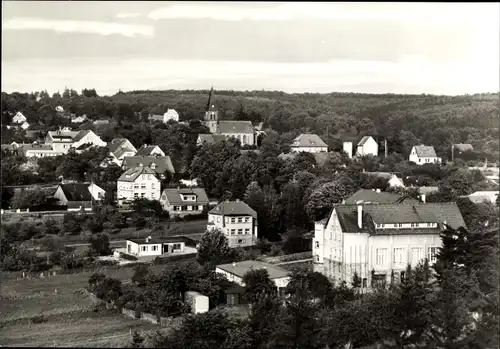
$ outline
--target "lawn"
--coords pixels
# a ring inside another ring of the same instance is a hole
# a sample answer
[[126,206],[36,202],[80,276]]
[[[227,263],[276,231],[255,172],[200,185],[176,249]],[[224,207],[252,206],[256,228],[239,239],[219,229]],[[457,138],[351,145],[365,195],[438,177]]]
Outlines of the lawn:
[[[90,297],[81,291],[88,283],[88,278],[94,271],[88,271],[72,274],[51,276],[41,279],[10,279],[0,275],[0,346],[46,346],[85,347],[122,347],[130,342],[130,329],[141,331],[150,331],[161,328],[148,322],[129,318],[112,311],[93,313],[95,304]],[[108,276],[125,281],[132,277],[135,268],[102,268],[101,271]],[[30,319],[42,315],[48,320],[37,324],[31,323]],[[151,266],[151,270],[157,273],[162,271],[166,266],[162,265]]]

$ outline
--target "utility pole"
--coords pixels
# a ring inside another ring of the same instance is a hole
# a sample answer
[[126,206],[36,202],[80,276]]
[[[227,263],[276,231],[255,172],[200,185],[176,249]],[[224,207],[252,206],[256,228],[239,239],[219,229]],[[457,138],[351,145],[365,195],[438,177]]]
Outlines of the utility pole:
[[452,162],[453,164],[454,162],[454,145],[452,144],[451,148]]
[[387,138],[384,139],[384,144],[385,158],[389,157],[388,156],[388,151]]

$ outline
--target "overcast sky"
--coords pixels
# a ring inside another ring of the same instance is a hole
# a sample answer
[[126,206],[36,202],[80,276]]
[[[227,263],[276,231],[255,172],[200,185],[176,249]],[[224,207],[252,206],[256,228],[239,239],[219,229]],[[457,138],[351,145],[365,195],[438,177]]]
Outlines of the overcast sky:
[[95,88],[99,94],[114,94],[117,90],[152,89],[207,89],[213,84],[215,89],[258,90],[282,90],[288,92],[335,92],[460,94],[499,91],[500,7],[498,3],[324,3],[189,2],[105,1],[2,1],[2,91],[28,92],[45,89],[51,93],[68,87],[76,89]]

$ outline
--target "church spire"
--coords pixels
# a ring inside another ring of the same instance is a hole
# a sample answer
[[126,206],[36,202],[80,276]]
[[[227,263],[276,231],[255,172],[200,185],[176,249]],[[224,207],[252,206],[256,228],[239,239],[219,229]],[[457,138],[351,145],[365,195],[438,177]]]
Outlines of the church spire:
[[210,90],[207,104],[206,112],[208,112],[210,109],[211,104],[211,100],[213,92],[213,84]]

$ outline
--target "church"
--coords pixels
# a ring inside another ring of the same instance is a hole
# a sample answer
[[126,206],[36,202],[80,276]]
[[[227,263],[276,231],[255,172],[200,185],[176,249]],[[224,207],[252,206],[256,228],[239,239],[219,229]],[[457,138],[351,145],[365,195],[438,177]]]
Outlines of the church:
[[235,138],[240,140],[242,146],[247,145],[255,145],[255,132],[251,121],[235,120],[219,120],[219,112],[213,99],[213,87],[211,88],[209,96],[203,124],[208,127],[211,133],[209,134],[199,134],[197,144],[200,145],[207,142],[212,143],[216,142],[222,139],[226,139]]

